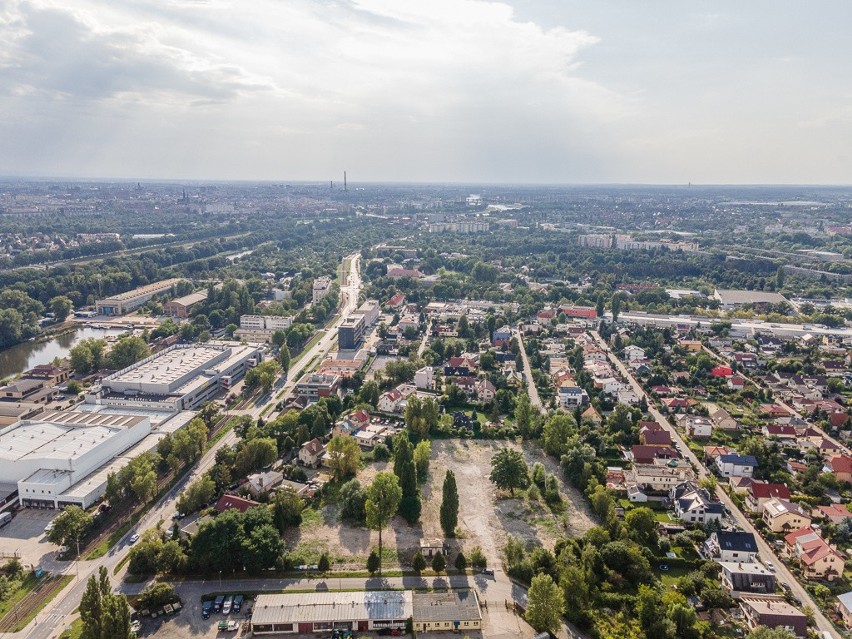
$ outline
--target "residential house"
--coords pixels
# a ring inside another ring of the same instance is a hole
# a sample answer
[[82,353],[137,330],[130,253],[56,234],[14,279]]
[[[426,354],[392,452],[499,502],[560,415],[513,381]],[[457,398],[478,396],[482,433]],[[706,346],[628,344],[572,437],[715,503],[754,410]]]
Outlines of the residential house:
[[683,339],[678,341],[678,345],[682,348],[688,352],[694,353],[702,351],[702,344],[700,340],[693,340]]
[[785,549],[790,556],[799,560],[804,578],[832,581],[837,577],[842,575],[844,570],[845,555],[829,544],[808,525],[785,536]]
[[496,395],[496,388],[493,383],[486,379],[481,379],[476,382],[475,389],[476,396],[479,402],[484,404],[493,401]]
[[617,401],[629,405],[638,405],[641,403],[642,399],[632,388],[623,388],[617,391],[616,396]]
[[387,413],[398,413],[401,405],[404,399],[401,393],[398,389],[393,389],[380,395],[379,401],[377,407],[380,412]]
[[686,482],[672,489],[670,496],[675,513],[679,519],[685,523],[704,525],[713,521],[720,522],[724,515],[724,509],[721,503],[712,500],[708,491],[695,485],[691,482]]
[[758,562],[720,561],[721,571],[721,581],[723,586],[732,591],[741,592],[764,593],[774,593],[776,588],[776,576],[762,564]]
[[684,428],[689,436],[694,439],[706,439],[712,436],[713,423],[709,418],[698,415],[681,415],[678,419],[679,424]]
[[672,440],[670,432],[665,430],[647,430],[640,433],[640,442],[646,446],[651,446],[672,447]]
[[721,445],[717,446],[706,446],[703,448],[704,460],[705,463],[711,465],[716,465],[716,460],[719,456],[732,453],[732,451],[726,446]]
[[729,377],[733,375],[733,368],[726,366],[720,366],[713,367],[710,372],[712,376],[719,377]]
[[783,441],[785,440],[790,441],[797,439],[797,433],[795,427],[789,425],[767,424],[762,427],[762,432],[765,437],[776,439]]
[[837,597],[838,601],[835,608],[847,629],[852,628],[852,591],[842,594]]
[[707,557],[718,561],[735,562],[756,562],[759,552],[756,540],[752,532],[721,530],[712,533],[704,543],[702,548],[703,554]]
[[633,468],[625,471],[625,480],[628,485],[632,484],[652,490],[668,492],[673,487],[683,482],[695,480],[695,475],[690,465],[673,459],[667,462],[659,462],[652,464],[634,464]]
[[262,505],[258,502],[235,495],[227,494],[223,494],[218,500],[214,507],[216,511],[220,513],[228,510],[235,509],[244,512],[253,507]]
[[435,389],[434,368],[431,366],[425,366],[416,371],[414,378],[414,384],[418,389],[431,390]]
[[746,384],[746,380],[740,376],[735,375],[728,378],[727,383],[728,388],[734,390],[743,390]]
[[602,423],[602,417],[594,407],[590,405],[583,413],[581,417],[581,420],[594,426],[600,426]]
[[835,455],[827,461],[823,470],[826,472],[834,473],[839,481],[847,483],[852,483],[852,457],[844,455]]
[[764,503],[764,507],[762,518],[769,530],[776,533],[789,531],[808,526],[812,519],[797,505],[789,501],[777,499],[770,499]]
[[786,602],[782,597],[758,596],[751,595],[740,598],[740,606],[748,626],[753,629],[759,626],[765,626],[771,628],[782,628],[790,631],[798,637],[807,637],[807,616],[796,608]]
[[476,374],[478,367],[477,363],[472,359],[465,357],[451,357],[444,369],[444,376],[449,377],[463,376],[465,377]]
[[325,446],[321,443],[319,439],[315,438],[305,443],[304,443],[300,449],[298,456],[301,463],[312,468],[318,466],[322,455],[325,450]]
[[504,345],[508,345],[511,340],[511,330],[509,326],[503,326],[503,327],[495,329],[492,335],[492,344],[497,347]]
[[283,473],[272,470],[252,474],[247,477],[247,481],[244,485],[251,494],[257,498],[264,494],[268,494],[276,488],[282,483],[284,478]]
[[564,382],[558,389],[558,400],[561,407],[572,410],[583,405],[588,402],[588,395],[584,389],[568,382]]
[[764,506],[770,499],[775,499],[790,500],[790,493],[788,488],[785,484],[752,481],[746,494],[745,503],[746,507],[753,512],[762,514]]
[[666,460],[678,457],[678,453],[672,448],[658,446],[632,445],[630,452],[630,457],[634,463],[641,464],[653,464],[656,459],[661,459]]
[[852,512],[849,511],[845,504],[839,503],[841,504],[832,504],[828,506],[817,506],[814,514],[835,524],[841,524],[845,519],[852,518]]
[[742,455],[731,453],[733,454],[720,455],[717,459],[717,468],[721,476],[726,477],[733,477],[738,476],[745,477],[749,477],[753,476],[754,470],[758,465],[756,458],[750,455]]
[[637,346],[633,345],[629,345],[622,350],[623,354],[626,360],[630,361],[645,360],[646,356],[645,350]]

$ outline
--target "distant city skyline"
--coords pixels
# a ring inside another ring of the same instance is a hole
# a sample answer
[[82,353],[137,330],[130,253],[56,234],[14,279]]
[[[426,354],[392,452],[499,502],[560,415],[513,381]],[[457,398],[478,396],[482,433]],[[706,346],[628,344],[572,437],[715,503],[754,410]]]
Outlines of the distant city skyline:
[[0,176],[71,178],[280,181],[341,181],[347,169],[351,186],[359,183],[582,184],[849,184],[852,180],[852,89],[848,83],[850,47],[845,31],[852,18],[852,5],[838,0],[812,5],[790,0],[718,1],[711,5],[665,0],[653,4],[578,0],[436,0],[426,3],[407,0],[259,0],[250,4],[216,0],[172,0],[162,3],[38,0],[10,0],[0,10]]

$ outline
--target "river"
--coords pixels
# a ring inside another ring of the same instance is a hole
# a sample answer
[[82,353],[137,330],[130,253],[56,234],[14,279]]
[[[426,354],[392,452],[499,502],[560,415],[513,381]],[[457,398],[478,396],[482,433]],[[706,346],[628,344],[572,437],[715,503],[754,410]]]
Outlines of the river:
[[49,364],[57,357],[62,358],[66,357],[73,346],[83,339],[92,337],[103,338],[109,335],[118,335],[124,333],[126,329],[109,329],[79,328],[74,331],[70,331],[52,339],[38,342],[23,342],[0,352],[0,379],[4,379],[18,374],[29,369],[38,364]]

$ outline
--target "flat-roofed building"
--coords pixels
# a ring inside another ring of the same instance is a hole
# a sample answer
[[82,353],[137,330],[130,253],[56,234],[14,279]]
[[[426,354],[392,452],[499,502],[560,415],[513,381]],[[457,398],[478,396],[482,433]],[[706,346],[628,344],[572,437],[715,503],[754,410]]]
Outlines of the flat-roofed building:
[[353,314],[344,319],[338,329],[338,345],[340,350],[355,350],[361,345],[366,328],[365,321],[365,316],[362,314]]
[[184,280],[180,278],[173,278],[141,286],[135,289],[99,300],[95,303],[98,314],[107,315],[123,315],[140,307],[155,296],[169,293],[175,285]]
[[208,294],[206,290],[201,290],[166,302],[163,306],[165,314],[175,317],[179,319],[187,319],[193,307],[207,300]]
[[764,306],[789,303],[787,299],[779,293],[773,292],[743,290],[723,289],[716,289],[714,293],[713,297],[720,302],[722,307],[726,309],[747,305]]
[[151,431],[150,418],[143,416],[49,411],[34,419],[24,420],[0,430],[0,483],[17,483],[21,503],[28,506],[57,507],[59,496],[103,465],[145,438]]
[[251,368],[262,361],[262,352],[259,347],[209,344],[173,345],[103,379],[99,390],[87,397],[87,402],[120,407],[143,408],[160,408],[176,411],[195,409],[221,392],[226,391]]
[[380,303],[376,300],[365,300],[353,314],[362,314],[364,317],[364,323],[367,328],[372,327],[378,319],[380,310]]
[[309,403],[317,402],[320,398],[338,394],[340,389],[341,377],[336,374],[312,373],[307,373],[299,379],[294,390],[296,395],[303,398]]
[[320,301],[329,294],[332,286],[332,282],[330,278],[325,276],[315,278],[312,287],[312,302],[316,303]]
[[309,634],[337,630],[350,630],[356,632],[367,632],[385,629],[404,629],[413,611],[413,596],[411,591],[365,591],[361,592],[324,592],[265,594],[258,595],[252,610],[251,629],[254,635],[289,633]]
[[241,339],[254,342],[269,342],[274,332],[278,330],[286,331],[292,324],[292,317],[286,316],[262,315],[242,315],[240,318],[240,328],[235,331],[235,336]]
[[473,588],[468,590],[453,590],[445,592],[415,593],[413,597],[413,627],[415,632],[444,631],[464,632],[481,629],[482,617],[477,594]]

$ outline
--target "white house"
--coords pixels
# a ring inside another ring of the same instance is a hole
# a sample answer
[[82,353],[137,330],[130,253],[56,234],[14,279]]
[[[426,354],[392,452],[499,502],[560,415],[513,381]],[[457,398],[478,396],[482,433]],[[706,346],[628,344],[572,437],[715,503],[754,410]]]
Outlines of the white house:
[[629,345],[623,349],[623,353],[625,357],[628,361],[644,360],[646,356],[644,349],[634,345]]
[[703,545],[703,549],[705,556],[716,559],[717,561],[756,562],[758,554],[758,547],[754,535],[750,532],[721,530],[723,531],[713,532]]
[[404,398],[397,388],[389,391],[382,394],[379,399],[377,407],[380,412],[389,413],[394,413],[398,412]]
[[639,395],[635,393],[632,389],[629,388],[625,389],[621,389],[616,393],[616,397],[619,402],[630,405],[637,405],[641,403],[641,399]]
[[712,501],[708,491],[698,487],[690,481],[672,488],[670,495],[676,515],[682,522],[703,525],[713,521],[721,521],[724,515],[723,506],[718,502]]
[[560,404],[563,408],[572,409],[579,407],[589,400],[586,392],[583,388],[565,383],[566,384],[559,387],[558,392],[558,399]]
[[305,443],[300,449],[299,454],[299,459],[305,466],[316,467],[318,464],[322,455],[325,450],[325,446],[316,438],[315,438]]
[[733,453],[731,454],[719,455],[716,459],[717,468],[721,476],[726,477],[752,477],[755,469],[758,465],[756,458],[749,455],[741,455]]
[[416,372],[414,378],[414,384],[418,389],[433,390],[435,382],[434,377],[434,369],[430,366],[425,366],[417,371]]

